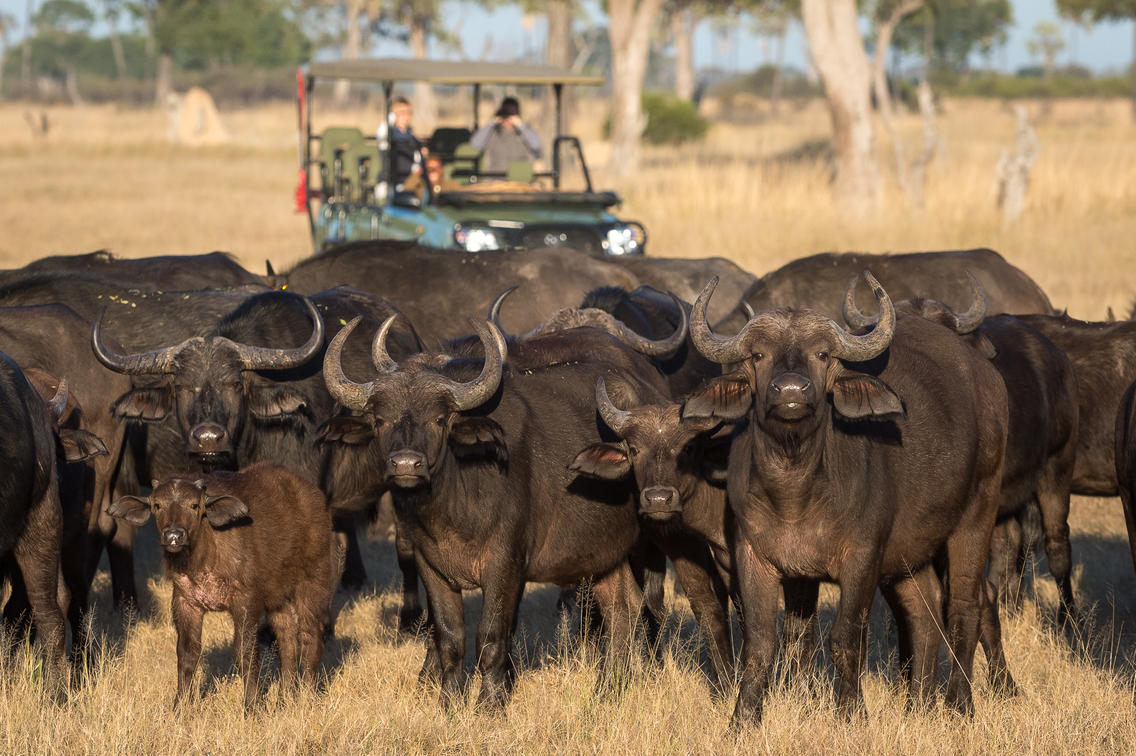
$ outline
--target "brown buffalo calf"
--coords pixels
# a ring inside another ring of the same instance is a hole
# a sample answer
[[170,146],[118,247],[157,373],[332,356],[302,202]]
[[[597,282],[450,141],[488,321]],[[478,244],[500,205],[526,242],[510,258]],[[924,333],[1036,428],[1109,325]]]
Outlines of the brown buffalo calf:
[[237,473],[219,472],[197,478],[174,477],[154,484],[150,498],[127,496],[117,499],[108,510],[111,515],[142,526],[153,513],[164,554],[165,569],[173,584],[172,615],[177,632],[178,682],[175,706],[186,698],[200,657],[202,620],[206,611],[228,611],[234,622],[233,652],[244,680],[246,709],[254,705],[259,694],[258,618],[265,612],[279,644],[282,688],[295,686],[298,662],[305,682],[312,684],[322,655],[322,626],[328,614],[331,597],[332,536],[330,511],[319,489],[283,467],[263,462]]

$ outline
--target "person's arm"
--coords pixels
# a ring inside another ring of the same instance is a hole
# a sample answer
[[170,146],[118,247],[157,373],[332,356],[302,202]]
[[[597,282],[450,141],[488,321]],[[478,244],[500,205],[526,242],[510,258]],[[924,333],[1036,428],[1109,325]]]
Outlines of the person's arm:
[[542,146],[540,137],[536,130],[526,123],[521,123],[517,129],[524,143],[531,153],[534,159],[541,157],[541,150]]
[[488,143],[491,134],[496,125],[496,121],[491,121],[478,128],[479,129],[470,136],[470,144],[478,150],[484,150]]

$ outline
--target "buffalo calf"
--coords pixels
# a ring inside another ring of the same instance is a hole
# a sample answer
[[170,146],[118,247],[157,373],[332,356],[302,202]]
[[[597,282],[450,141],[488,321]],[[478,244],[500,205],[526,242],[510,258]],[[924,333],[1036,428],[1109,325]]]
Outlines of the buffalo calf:
[[202,620],[206,611],[228,611],[234,622],[233,652],[244,680],[246,709],[254,705],[259,694],[259,656],[256,625],[265,611],[280,647],[282,687],[296,685],[298,662],[305,682],[313,683],[322,654],[322,626],[328,615],[332,592],[332,556],[331,514],[319,489],[283,467],[263,462],[237,473],[219,472],[197,478],[174,477],[154,484],[150,497],[123,496],[107,509],[111,515],[141,526],[154,514],[167,572],[173,583],[172,616],[177,632],[178,683],[175,706],[186,698],[200,657]]

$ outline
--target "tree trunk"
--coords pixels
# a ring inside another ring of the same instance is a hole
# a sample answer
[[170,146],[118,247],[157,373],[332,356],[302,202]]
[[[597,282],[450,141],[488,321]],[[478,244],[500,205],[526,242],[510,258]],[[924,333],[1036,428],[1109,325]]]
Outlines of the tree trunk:
[[886,74],[887,57],[895,30],[901,20],[906,16],[920,9],[923,5],[923,0],[908,0],[895,7],[887,19],[878,20],[875,57],[872,62],[873,84],[874,93],[879,111],[890,133],[892,110]]
[[618,177],[626,177],[637,169],[640,161],[640,139],[647,122],[641,107],[641,95],[647,67],[651,30],[664,0],[612,0],[608,3],[609,15],[609,33],[612,61],[612,113],[610,170]]
[[[432,86],[429,82],[415,82],[414,87],[414,121],[420,125],[419,133],[427,136],[429,132],[422,128],[432,130],[437,124],[437,109]],[[427,37],[428,33],[425,20],[420,18],[412,18],[409,27],[409,43],[413,56],[418,59],[426,59],[428,55]]]
[[[350,0],[346,6],[347,22],[343,47],[341,53],[341,59],[348,60],[359,58],[362,43],[362,32],[360,24],[360,16],[364,13],[363,0]],[[333,88],[333,106],[337,108],[344,108],[349,104],[350,81],[346,79],[338,79]]]
[[802,0],[802,15],[811,53],[823,86],[833,125],[833,147],[835,167],[834,193],[838,204],[855,215],[864,216],[875,210],[878,204],[880,178],[876,160],[870,98],[871,72],[858,27],[856,0]]
[[[572,36],[573,3],[569,0],[552,0],[546,4],[547,30],[547,38],[545,58],[547,64],[567,69],[572,68],[574,56]],[[563,122],[556,124],[555,94],[551,86],[546,86],[542,96],[541,118],[540,131],[545,149],[545,156],[551,163],[553,140],[558,131],[567,133],[569,129],[567,114],[571,112],[571,87],[564,87],[562,95],[563,115]]]
[[126,62],[121,38],[118,33],[116,27],[112,26],[109,33],[112,51],[114,59],[116,71],[116,78],[120,80],[125,80],[127,76]]
[[172,57],[170,52],[162,51],[158,57],[157,71],[155,81],[155,106],[159,108],[166,108],[169,97],[172,92],[171,81],[170,82]]
[[776,37],[775,66],[771,83],[770,102],[771,116],[776,117],[779,113],[779,105],[783,90],[785,54],[785,39],[787,32],[787,24],[782,26]]
[[5,35],[0,36],[0,101],[4,100],[3,89],[3,79],[4,59],[6,55],[7,41],[6,33]]
[[1133,21],[1133,59],[1130,67],[1130,71],[1132,79],[1132,112],[1133,120],[1136,121],[1136,20]]
[[683,100],[692,100],[695,87],[695,80],[693,62],[693,41],[694,19],[693,11],[688,7],[683,7],[672,13],[671,21],[675,52],[675,96]]

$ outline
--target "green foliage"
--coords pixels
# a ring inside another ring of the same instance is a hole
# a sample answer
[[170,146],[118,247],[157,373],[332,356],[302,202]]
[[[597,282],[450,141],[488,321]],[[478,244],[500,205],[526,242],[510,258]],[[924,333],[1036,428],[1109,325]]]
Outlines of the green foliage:
[[930,0],[924,8],[908,17],[897,27],[893,43],[896,48],[908,54],[923,55],[927,28],[931,24],[933,69],[947,68],[957,71],[967,70],[969,56],[974,52],[988,55],[1006,43],[1008,30],[1014,21],[1010,0]]
[[151,19],[158,48],[172,54],[176,64],[186,70],[199,70],[222,65],[275,66],[302,62],[310,57],[311,44],[290,12],[292,6],[283,0],[244,0],[238,3],[221,0],[143,0],[130,7],[135,16]]
[[1065,17],[1076,19],[1087,17],[1094,21],[1120,21],[1136,18],[1136,0],[1056,0],[1058,11]]
[[[649,91],[643,93],[641,102],[644,113],[647,118],[647,125],[642,136],[644,142],[655,145],[676,145],[701,139],[709,128],[709,122],[697,112],[696,106],[691,102],[663,92]],[[611,115],[604,120],[602,132],[605,139],[610,138],[611,126]]]
[[1118,97],[1126,97],[1131,95],[1131,81],[1123,76],[1086,77],[1083,70],[1076,67],[1058,69],[1046,78],[1041,67],[1027,67],[1019,71],[1017,76],[988,71],[972,72],[963,77],[943,72],[933,78],[932,83],[937,93],[946,96],[981,97],[1010,99],[1021,98]]
[[[710,89],[709,94],[728,102],[738,94],[743,92],[763,97],[770,96],[777,67],[766,63],[750,73],[733,77],[715,85]],[[802,71],[790,67],[782,67],[781,97],[788,99],[821,96],[823,92],[819,84],[811,83]]]

